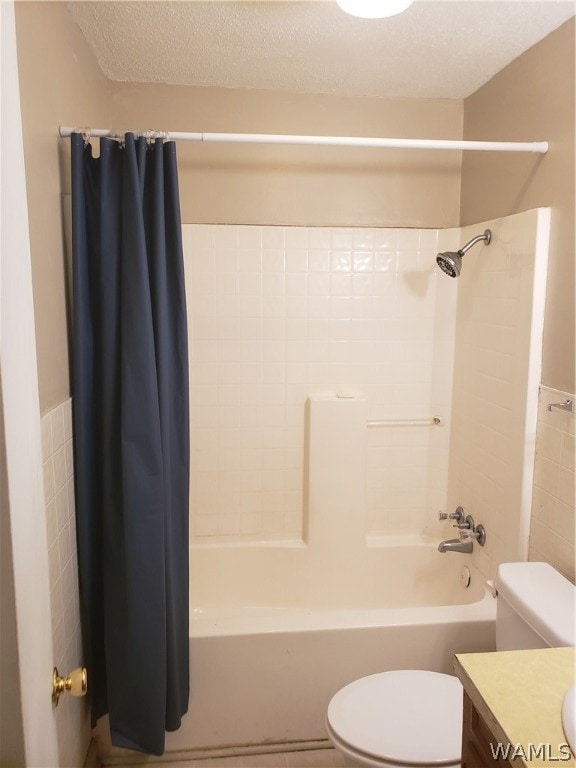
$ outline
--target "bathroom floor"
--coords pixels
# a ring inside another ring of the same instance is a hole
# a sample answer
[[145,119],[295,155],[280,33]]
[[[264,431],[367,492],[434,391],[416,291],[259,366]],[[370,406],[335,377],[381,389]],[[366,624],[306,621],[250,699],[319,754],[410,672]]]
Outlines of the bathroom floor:
[[152,768],[156,766],[163,768],[346,768],[346,763],[343,757],[332,748],[300,751],[280,752],[265,754],[215,758],[198,759],[186,761],[154,763],[147,762],[139,766],[132,766],[132,768]]

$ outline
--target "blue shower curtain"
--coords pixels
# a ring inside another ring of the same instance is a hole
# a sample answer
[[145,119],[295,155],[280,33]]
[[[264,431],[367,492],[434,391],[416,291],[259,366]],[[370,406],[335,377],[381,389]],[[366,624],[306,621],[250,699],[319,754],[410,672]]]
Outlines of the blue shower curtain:
[[175,143],[151,142],[128,133],[122,142],[101,138],[99,159],[92,156],[92,146],[77,132],[72,135],[73,284],[73,405],[78,554],[84,642],[93,723],[108,712],[113,745],[158,755],[164,752],[165,730],[177,730],[188,705],[188,543],[189,417],[186,307]]

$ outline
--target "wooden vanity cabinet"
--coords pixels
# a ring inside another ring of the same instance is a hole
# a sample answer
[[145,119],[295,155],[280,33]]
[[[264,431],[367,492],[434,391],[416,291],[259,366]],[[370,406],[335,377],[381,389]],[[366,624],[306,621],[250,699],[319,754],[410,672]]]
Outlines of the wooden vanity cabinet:
[[462,746],[462,768],[484,768],[488,766],[498,766],[502,768],[513,768],[519,765],[520,761],[511,762],[504,759],[500,756],[494,757],[490,744],[495,748],[498,741],[472,702],[468,694],[464,691]]

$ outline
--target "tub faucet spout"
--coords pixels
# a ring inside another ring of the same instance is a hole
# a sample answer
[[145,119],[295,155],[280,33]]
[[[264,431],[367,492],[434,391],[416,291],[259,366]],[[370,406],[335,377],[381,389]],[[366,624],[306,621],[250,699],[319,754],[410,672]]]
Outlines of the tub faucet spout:
[[450,540],[446,540],[441,542],[438,547],[438,551],[442,553],[449,552],[472,553],[473,549],[473,545],[472,540],[464,541],[460,539],[452,539]]

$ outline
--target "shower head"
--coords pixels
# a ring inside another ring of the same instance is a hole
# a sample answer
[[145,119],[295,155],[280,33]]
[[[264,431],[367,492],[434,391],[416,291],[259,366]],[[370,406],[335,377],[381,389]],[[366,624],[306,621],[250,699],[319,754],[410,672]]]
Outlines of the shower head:
[[445,252],[437,254],[436,261],[438,265],[445,273],[451,277],[459,277],[462,267],[462,258],[469,249],[478,242],[484,241],[485,245],[489,244],[491,240],[491,232],[488,228],[483,235],[477,236],[456,252]]
[[458,277],[460,274],[462,266],[462,257],[460,252],[445,252],[437,254],[436,261],[441,270],[451,277]]

